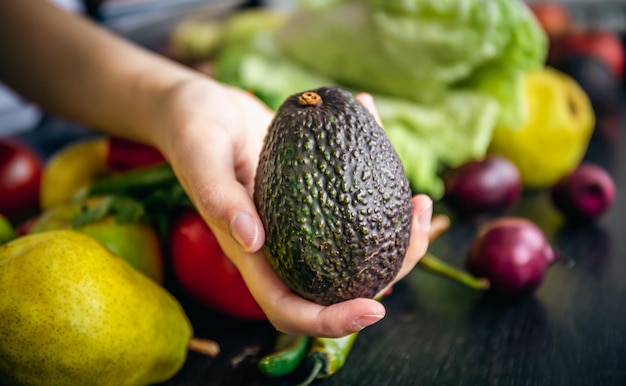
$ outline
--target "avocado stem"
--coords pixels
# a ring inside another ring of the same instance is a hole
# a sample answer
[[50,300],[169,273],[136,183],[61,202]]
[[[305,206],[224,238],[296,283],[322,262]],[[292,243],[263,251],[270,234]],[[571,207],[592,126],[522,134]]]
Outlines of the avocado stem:
[[316,93],[311,91],[308,91],[301,94],[300,95],[298,99],[298,103],[302,106],[315,106],[319,105],[322,101],[322,99],[320,95]]
[[212,340],[204,339],[193,337],[188,344],[188,348],[192,351],[205,355],[212,357],[214,357],[218,355],[220,351],[220,347],[219,347],[218,343]]
[[480,290],[486,290],[489,288],[490,284],[489,280],[485,278],[478,278],[460,270],[429,253],[427,253],[419,260],[418,265],[425,269],[451,279],[467,286],[473,289]]

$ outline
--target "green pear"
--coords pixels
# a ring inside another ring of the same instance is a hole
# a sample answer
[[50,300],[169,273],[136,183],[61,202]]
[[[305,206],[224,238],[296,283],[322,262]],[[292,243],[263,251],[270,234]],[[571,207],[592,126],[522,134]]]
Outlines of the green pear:
[[0,246],[0,353],[0,385],[69,385],[112,386],[147,385],[165,381],[179,371],[185,361],[193,332],[190,322],[179,302],[159,284],[140,273],[93,238],[71,230],[59,230],[24,236]]
[[33,221],[28,231],[31,234],[52,230],[71,229],[89,235],[103,244],[113,252],[127,261],[131,266],[155,280],[159,283],[163,283],[163,258],[160,244],[157,234],[150,226],[140,222],[119,222],[113,214],[104,215],[92,221],[75,226],[74,220],[87,210],[93,209],[102,203],[102,198],[94,197],[78,203],[56,205],[44,211]]

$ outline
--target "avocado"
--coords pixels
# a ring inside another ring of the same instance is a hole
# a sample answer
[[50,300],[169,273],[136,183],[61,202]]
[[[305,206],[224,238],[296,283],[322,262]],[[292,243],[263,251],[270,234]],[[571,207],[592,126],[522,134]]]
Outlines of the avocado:
[[412,217],[411,189],[402,164],[395,150],[377,121],[349,91],[336,87],[322,87],[290,96],[280,105],[269,128],[260,157],[255,181],[254,200],[266,233],[265,253],[275,271],[288,287],[303,297],[323,306],[359,297],[373,298],[398,275],[408,247]]

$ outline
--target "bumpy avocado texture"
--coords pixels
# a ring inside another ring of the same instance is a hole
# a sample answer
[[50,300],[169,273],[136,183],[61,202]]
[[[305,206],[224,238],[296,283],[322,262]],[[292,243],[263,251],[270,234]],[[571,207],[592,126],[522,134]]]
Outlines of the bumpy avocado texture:
[[349,91],[335,87],[325,87],[289,96],[279,108],[269,129],[260,157],[255,184],[254,199],[266,232],[265,253],[278,276],[296,293],[319,304],[327,305],[359,297],[374,297],[395,278],[400,269],[408,247],[412,215],[411,190],[403,167],[392,145],[375,119]]

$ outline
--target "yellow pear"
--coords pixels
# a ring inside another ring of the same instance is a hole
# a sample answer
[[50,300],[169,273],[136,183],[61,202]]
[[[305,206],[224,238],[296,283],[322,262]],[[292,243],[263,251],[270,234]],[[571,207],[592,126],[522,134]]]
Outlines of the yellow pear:
[[90,237],[71,230],[57,230],[25,236],[0,246],[0,346],[0,385],[97,385],[147,385],[165,381],[179,371],[185,361],[193,332],[191,324],[179,302],[159,284],[134,269],[124,260]]
[[130,263],[134,268],[155,280],[159,283],[163,283],[163,260],[160,242],[157,233],[150,225],[139,221],[129,222],[118,222],[114,215],[106,214],[95,220],[75,227],[73,223],[83,212],[97,207],[106,199],[101,197],[93,197],[73,203],[60,204],[43,211],[40,215],[33,219],[28,230],[29,234],[38,233],[52,230],[71,229],[90,236],[100,242],[115,254]]

